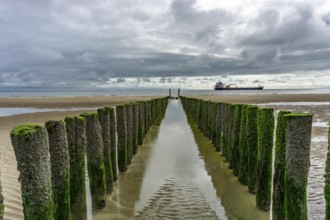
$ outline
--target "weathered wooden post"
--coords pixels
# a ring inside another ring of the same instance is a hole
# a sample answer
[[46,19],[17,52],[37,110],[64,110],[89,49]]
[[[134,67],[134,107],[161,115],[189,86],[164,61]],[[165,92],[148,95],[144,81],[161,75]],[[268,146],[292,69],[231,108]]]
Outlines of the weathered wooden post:
[[212,108],[212,120],[211,127],[212,125],[211,138],[212,142],[216,150],[216,141],[217,129],[216,125],[217,109],[217,103],[215,102],[211,102]]
[[211,109],[211,104],[210,106],[211,101],[209,100],[207,101],[206,102],[206,118],[207,119],[205,122],[206,129],[205,132],[205,136],[209,139],[210,139],[211,127],[212,114]]
[[178,97],[180,97],[180,88],[178,88]]
[[144,102],[140,102],[139,105],[139,122],[138,139],[138,145],[142,145],[144,136],[145,136],[145,113]]
[[169,97],[171,97],[171,89],[169,89]]
[[232,157],[231,158],[230,164],[229,166],[233,168],[233,174],[236,176],[238,176],[238,169],[240,157],[239,150],[240,133],[241,125],[242,104],[235,104],[234,107],[233,124],[231,140],[231,152]]
[[205,100],[201,100],[201,111],[200,120],[198,126],[200,130],[203,134],[205,134],[204,131],[205,133],[205,128],[206,112],[205,114],[206,104],[205,106],[206,101]]
[[325,211],[326,216],[325,217],[326,220],[330,220],[330,127],[329,125],[328,134],[328,148],[326,164],[325,171],[325,181],[324,194],[326,203],[325,206],[326,210]]
[[48,133],[49,146],[50,158],[51,162],[52,182],[53,189],[54,207],[54,219],[62,220],[63,219],[71,219],[70,194],[70,161],[68,149],[68,143],[67,139],[66,126],[64,120],[54,121],[56,120],[46,121],[45,126]]
[[228,103],[223,103],[222,118],[222,130],[223,130],[222,134],[222,138],[221,142],[222,146],[221,153],[222,155],[225,159],[225,161],[228,161],[227,145],[228,123],[228,112],[229,106],[228,108]]
[[90,113],[84,113],[80,115],[86,118],[86,132],[87,146],[86,150],[87,154],[87,163],[89,178],[91,195],[92,199],[92,207],[97,209],[102,208],[106,206],[106,183],[104,162],[103,143],[101,131],[101,127],[99,122],[98,115],[95,111]]
[[292,112],[286,110],[279,112],[277,119],[275,146],[274,174],[273,181],[272,209],[272,218],[275,220],[280,220],[285,219],[285,206],[284,202],[285,198],[285,172],[286,138],[286,124],[284,120],[284,115]]
[[274,120],[274,114],[272,108],[259,108],[257,115],[258,137],[258,147],[257,170],[257,180],[256,203],[258,208],[265,211],[269,210],[270,206],[271,198],[271,189],[272,167],[272,152],[273,142]]
[[14,128],[11,132],[11,140],[15,153],[20,174],[21,189],[23,204],[24,220],[48,219],[54,219],[54,208],[52,187],[51,174],[51,165],[50,160],[48,138],[47,131],[44,126],[32,124],[26,124]]
[[105,107],[97,110],[98,114],[99,121],[101,128],[103,144],[103,148],[104,164],[106,180],[106,185],[107,193],[111,193],[113,190],[113,172],[111,159],[110,138],[110,107]]
[[80,116],[74,117],[66,117],[65,120],[70,159],[70,195],[72,219],[75,220],[87,220],[86,190],[85,177],[85,170],[86,144],[86,119]]
[[258,107],[256,106],[249,106],[246,110],[246,115],[247,119],[246,124],[246,132],[247,130],[246,136],[248,152],[248,188],[250,193],[255,194],[256,192],[257,167],[258,144],[258,140],[257,121],[257,117]]
[[127,138],[127,165],[130,165],[133,155],[133,109],[132,104],[126,104],[125,106],[126,114]]
[[215,141],[216,149],[217,151],[221,151],[222,146],[221,142],[222,138],[222,107],[223,103],[217,103],[216,106],[216,124]]
[[132,112],[133,110],[133,154],[136,154],[138,150],[138,142],[139,126],[140,122],[139,114],[140,107],[139,109],[139,103],[134,103],[132,107],[133,107]]
[[285,200],[286,212],[285,219],[297,219],[306,220],[308,219],[306,198],[308,173],[310,165],[310,147],[311,143],[312,121],[313,114],[287,114],[283,116],[286,123],[286,144],[285,167]]
[[248,154],[247,141],[246,116],[246,111],[248,107],[248,105],[243,105],[242,109],[241,118],[240,138],[239,143],[239,156],[240,154],[239,161],[238,179],[242,184],[247,185],[248,185]]
[[234,117],[235,105],[230,103],[229,102],[228,108],[229,106],[228,126],[227,145],[227,156],[228,156],[227,160],[229,163],[229,168],[231,169],[233,168],[230,163],[232,160],[232,145],[233,139],[232,137],[234,133]]
[[109,112],[110,116],[109,115],[110,121],[110,150],[112,167],[113,181],[114,182],[118,180],[117,165],[117,134],[116,121],[115,110],[114,108],[110,108]]
[[117,146],[118,162],[118,168],[120,172],[125,172],[127,169],[127,131],[126,114],[126,110],[124,105],[118,105],[120,106],[116,106],[116,112],[117,132],[117,137],[118,137],[117,142],[118,148]]

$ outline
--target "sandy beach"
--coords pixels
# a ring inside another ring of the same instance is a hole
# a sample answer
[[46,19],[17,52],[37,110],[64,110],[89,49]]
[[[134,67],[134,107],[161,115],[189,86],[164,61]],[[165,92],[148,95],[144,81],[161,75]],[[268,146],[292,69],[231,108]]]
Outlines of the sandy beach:
[[[0,108],[23,108],[27,107],[46,108],[55,108],[55,111],[47,112],[31,113],[0,117],[0,138],[1,142],[0,146],[1,152],[1,178],[5,207],[4,219],[23,219],[20,185],[18,181],[18,174],[16,160],[10,140],[10,132],[13,127],[25,123],[37,123],[42,124],[47,121],[53,119],[63,119],[67,116],[80,114],[88,109],[95,110],[100,107],[108,106],[112,106],[133,101],[150,99],[155,97],[145,96],[136,97],[130,96],[108,96],[110,97],[101,96],[99,97],[20,97],[0,98]],[[289,109],[296,112],[309,112],[314,114],[311,155],[311,166],[308,187],[308,204],[310,219],[315,219],[322,218],[324,214],[323,184],[324,180],[323,177],[327,148],[327,135],[328,123],[330,116],[330,94],[283,94],[278,95],[244,95],[194,96],[197,98],[201,98],[209,100],[238,103],[252,103],[265,106],[268,102],[277,111],[281,109]],[[73,108],[84,108],[83,110],[65,111],[56,111],[56,108]],[[313,102],[313,105],[302,105],[297,102]],[[320,101],[320,105],[316,104]]]

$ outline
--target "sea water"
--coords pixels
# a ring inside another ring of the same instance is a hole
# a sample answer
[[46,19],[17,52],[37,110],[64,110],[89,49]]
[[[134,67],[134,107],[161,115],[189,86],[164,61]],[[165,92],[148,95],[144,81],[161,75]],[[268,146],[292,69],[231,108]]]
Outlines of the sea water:
[[[107,89],[27,89],[5,90],[0,90],[0,97],[31,97],[48,96],[52,97],[56,96],[61,97],[67,97],[92,96],[167,96],[169,93],[169,89],[171,89],[172,96],[176,96],[179,88],[162,88],[157,89],[153,88],[109,88]],[[253,90],[223,90],[203,89],[187,89],[181,88],[180,94],[185,96],[192,95],[249,95],[290,94],[302,94],[313,93],[315,94],[330,93],[330,88],[297,89],[275,89]]]

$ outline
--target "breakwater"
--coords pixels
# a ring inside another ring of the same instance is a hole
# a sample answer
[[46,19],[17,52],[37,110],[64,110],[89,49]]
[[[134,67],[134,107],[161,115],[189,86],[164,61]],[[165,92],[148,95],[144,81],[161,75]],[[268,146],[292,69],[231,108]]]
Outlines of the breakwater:
[[[19,172],[22,191],[24,219],[87,219],[85,185],[85,167],[87,166],[89,181],[89,187],[91,192],[93,209],[99,209],[106,206],[106,196],[112,192],[112,185],[118,178],[117,170],[124,173],[133,156],[138,150],[139,145],[153,124],[164,115],[167,105],[168,97],[126,104],[112,108],[106,107],[94,112],[85,113],[78,116],[65,118],[65,120],[49,121],[44,125],[26,124],[15,127],[11,132],[11,138],[16,157]],[[88,159],[85,165],[85,155]]]
[[[309,156],[311,139],[312,115],[304,113],[298,113],[282,112],[278,118],[277,127],[274,126],[274,113],[272,108],[258,108],[257,106],[215,102],[192,98],[180,97],[185,110],[188,115],[194,119],[202,133],[214,143],[215,150],[220,151],[228,163],[229,168],[233,170],[233,175],[238,176],[238,180],[243,184],[248,185],[249,193],[256,193],[256,206],[261,210],[269,211],[272,197],[276,204],[276,208],[272,210],[273,219],[307,219],[306,189],[308,172],[310,164]],[[275,160],[275,175],[274,182],[272,185],[272,157],[274,133],[275,128],[277,136],[275,142],[276,149]],[[284,198],[281,201],[277,198]],[[273,186],[273,195],[271,193]]]

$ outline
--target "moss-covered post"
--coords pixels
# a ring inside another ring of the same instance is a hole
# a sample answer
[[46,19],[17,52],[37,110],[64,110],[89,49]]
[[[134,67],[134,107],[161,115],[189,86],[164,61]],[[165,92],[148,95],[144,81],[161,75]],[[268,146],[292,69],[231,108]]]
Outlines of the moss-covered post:
[[275,148],[274,171],[273,184],[272,207],[272,219],[276,220],[280,220],[285,219],[285,207],[284,203],[285,197],[285,181],[284,177],[285,173],[285,168],[286,134],[286,124],[284,120],[284,115],[292,112],[283,110],[279,112],[277,119],[276,131]]
[[258,208],[265,211],[269,210],[271,201],[271,190],[272,168],[272,152],[273,142],[274,120],[274,113],[272,108],[259,108],[257,113],[258,139],[258,147],[257,170],[257,180],[256,203]]
[[66,117],[65,120],[70,160],[70,195],[72,219],[75,220],[87,220],[86,190],[85,177],[85,170],[86,144],[86,119],[80,116],[74,117]]
[[140,110],[139,105],[138,103],[134,103],[133,106],[133,138],[133,154],[136,154],[138,150],[138,141],[139,125],[139,108]]
[[148,119],[148,101],[143,101],[143,105],[144,111],[143,110],[144,114],[144,120],[145,118],[144,125],[144,136],[143,136],[144,138],[147,134],[149,127],[148,122],[149,124]]
[[228,122],[227,141],[227,162],[229,162],[229,168],[232,169],[232,167],[230,163],[232,159],[232,146],[233,138],[232,138],[234,131],[234,115],[235,105],[230,103],[228,105]]
[[117,132],[117,137],[118,137],[117,142],[118,148],[117,146],[118,162],[118,168],[120,172],[125,172],[127,169],[127,131],[126,114],[126,110],[124,105],[118,105],[120,106],[116,106],[116,112]]
[[133,108],[132,104],[126,104],[125,106],[126,112],[127,136],[127,165],[130,165],[133,155]]
[[97,209],[102,208],[106,206],[106,179],[104,163],[104,159],[102,134],[102,130],[99,122],[98,115],[95,111],[90,113],[85,113],[80,116],[87,118],[86,119],[86,132],[87,146],[86,150],[87,154],[87,163],[88,171],[92,201],[92,207]]
[[62,220],[63,219],[71,219],[70,194],[70,163],[67,137],[65,121],[61,120],[58,121],[52,120],[45,123],[48,134],[50,157],[51,162],[52,182],[53,189],[54,207],[54,219]]
[[212,116],[211,107],[211,101],[207,100],[209,101],[206,101],[206,115],[207,121],[205,122],[206,128],[205,132],[205,136],[210,140],[211,128],[212,130],[211,125]]
[[223,107],[222,122],[222,138],[221,142],[222,146],[221,153],[223,157],[224,157],[226,161],[228,161],[227,154],[227,144],[228,126],[228,109],[229,111],[228,103],[223,103]]
[[326,203],[325,206],[326,210],[325,211],[325,218],[326,220],[330,220],[330,127],[329,125],[328,134],[328,148],[326,164],[325,171],[325,181],[324,194]]
[[23,204],[24,220],[33,220],[54,219],[54,208],[51,175],[51,168],[47,130],[44,126],[32,124],[26,124],[14,128],[11,132],[11,140],[14,150],[20,174],[21,190]]
[[241,118],[240,138],[239,143],[239,156],[240,154],[239,161],[238,179],[242,184],[247,185],[248,185],[248,156],[247,141],[246,118],[246,110],[248,106],[249,105],[243,105],[242,109]]
[[286,123],[286,144],[285,167],[285,202],[286,210],[285,219],[297,219],[306,220],[308,219],[307,210],[307,203],[306,198],[308,174],[310,165],[310,147],[311,143],[312,121],[313,114],[287,114],[283,116]]
[[231,138],[232,142],[231,140],[231,160],[229,166],[233,168],[233,174],[236,176],[238,176],[238,169],[240,157],[239,149],[241,122],[242,109],[243,105],[241,104],[235,104],[234,107],[233,124]]
[[247,130],[246,137],[248,153],[248,189],[250,193],[255,194],[256,192],[257,170],[257,166],[258,144],[258,138],[257,121],[257,117],[258,107],[256,106],[248,106],[246,110],[246,115],[247,119],[246,124],[246,132]]
[[216,122],[217,114],[217,103],[215,102],[210,103],[212,104],[212,126],[211,139],[214,146],[216,149],[216,144],[217,128],[216,124],[217,120]]
[[116,123],[115,110],[114,108],[110,108],[109,110],[110,126],[110,149],[112,168],[113,182],[114,182],[118,180],[117,165],[117,132]]
[[138,145],[142,145],[144,136],[145,136],[145,113],[144,102],[140,102],[138,106],[139,106],[139,121],[138,138]]
[[105,107],[97,110],[98,114],[99,121],[101,128],[103,144],[103,148],[104,164],[106,180],[106,185],[107,193],[112,193],[113,189],[113,172],[111,159],[110,138],[110,107]]
[[151,112],[150,107],[150,101],[151,100],[145,102],[145,111],[146,117],[145,115],[146,119],[146,130],[145,134],[147,134],[150,128],[150,110]]
[[216,120],[215,127],[215,131],[216,129],[215,136],[215,146],[217,151],[220,151],[221,149],[222,130],[221,126],[222,118],[222,104],[224,103],[216,103],[216,111],[215,122]]

